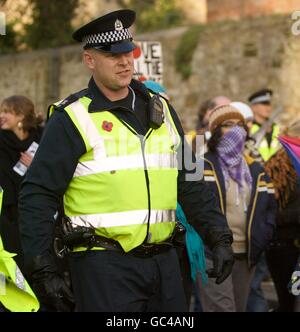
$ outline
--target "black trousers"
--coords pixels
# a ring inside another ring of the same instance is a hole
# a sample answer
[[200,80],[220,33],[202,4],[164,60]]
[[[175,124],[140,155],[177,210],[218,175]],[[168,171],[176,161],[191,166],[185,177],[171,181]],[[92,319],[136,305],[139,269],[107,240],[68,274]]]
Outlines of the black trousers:
[[275,287],[278,297],[279,307],[276,311],[283,312],[293,312],[295,303],[295,296],[288,292],[288,284],[290,280],[291,276],[294,271],[300,251],[299,253],[299,248],[298,248],[290,244],[282,247],[271,247],[267,250],[266,254],[267,262]]
[[156,255],[150,258],[138,258],[128,254],[124,254],[116,251],[102,250],[79,253],[72,253],[69,258],[72,283],[76,305],[76,311],[84,312],[88,311],[111,312],[183,312],[187,311],[186,302],[182,284],[178,259],[174,248],[164,253]]
[[190,264],[186,247],[182,248],[177,248],[177,253],[179,260],[181,272],[181,276],[184,290],[186,299],[187,308],[191,307],[190,306],[191,299],[194,286],[193,281],[191,277],[191,271]]

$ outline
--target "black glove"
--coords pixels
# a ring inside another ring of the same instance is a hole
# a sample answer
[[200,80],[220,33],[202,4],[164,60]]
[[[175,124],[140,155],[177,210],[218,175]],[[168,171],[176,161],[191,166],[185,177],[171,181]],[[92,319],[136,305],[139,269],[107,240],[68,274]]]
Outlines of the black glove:
[[212,251],[213,268],[207,271],[208,277],[212,278],[216,278],[216,284],[220,284],[231,274],[234,261],[233,251],[231,247],[232,240],[233,242],[232,233],[228,227],[214,227],[209,230],[209,234],[206,238],[208,245]]
[[67,312],[73,311],[74,307],[74,301],[73,296],[71,291],[62,277],[58,273],[57,267],[54,258],[51,256],[36,256],[32,262],[30,268],[31,273],[32,287],[34,292],[38,298],[40,302],[42,310],[48,311]]

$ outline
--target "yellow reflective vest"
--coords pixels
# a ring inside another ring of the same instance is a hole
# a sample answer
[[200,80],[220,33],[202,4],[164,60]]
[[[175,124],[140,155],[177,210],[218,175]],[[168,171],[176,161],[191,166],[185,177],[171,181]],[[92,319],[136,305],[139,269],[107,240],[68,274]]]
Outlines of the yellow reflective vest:
[[[276,124],[274,124],[273,129],[272,138],[270,146],[269,145],[267,139],[264,137],[262,140],[258,150],[264,161],[267,161],[271,156],[277,152],[280,147],[280,144],[278,140],[278,136],[280,132],[279,126]],[[260,128],[260,126],[256,124],[253,124],[250,131],[251,135],[255,134]]]
[[[72,179],[64,195],[64,209],[74,226],[85,226],[95,228],[97,234],[118,241],[126,253],[144,242],[149,224],[147,243],[159,243],[170,237],[174,229],[176,220],[178,166],[177,161],[177,152],[181,139],[172,118],[166,101],[162,98],[164,117],[164,121],[159,129],[150,129],[145,136],[141,136],[129,125],[108,111],[88,113],[88,109],[91,99],[84,96],[64,108],[80,134],[85,144],[86,153],[80,158]],[[50,109],[50,115],[54,108]]]
[[[28,284],[13,258],[16,254],[10,253],[4,250],[2,241],[0,236],[0,301],[3,306],[7,309],[12,312],[36,312],[39,308],[39,303],[35,295]],[[2,204],[3,192],[0,186],[0,214]]]

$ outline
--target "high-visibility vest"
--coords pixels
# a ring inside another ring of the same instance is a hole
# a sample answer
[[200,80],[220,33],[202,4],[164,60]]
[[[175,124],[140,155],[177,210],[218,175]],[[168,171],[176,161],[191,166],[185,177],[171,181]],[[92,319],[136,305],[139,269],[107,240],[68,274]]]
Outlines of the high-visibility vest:
[[159,243],[169,238],[174,229],[176,220],[177,190],[177,178],[178,174],[177,151],[181,143],[181,139],[171,116],[167,103],[161,98],[163,105],[164,121],[160,128],[154,130],[150,129],[144,137],[138,135],[136,131],[109,111],[105,111],[89,113],[88,109],[91,99],[84,96],[64,108],[80,134],[85,144],[86,152],[80,158],[75,171],[64,196],[64,204],[65,214],[69,217],[74,226],[88,226],[96,229],[96,234],[118,241],[126,253],[143,243],[147,234],[147,226],[149,222],[148,243]]
[[[12,312],[36,312],[39,308],[39,303],[35,295],[31,289],[17,265],[12,257],[17,256],[4,250],[2,241],[0,235],[0,301],[5,308]],[[0,186],[0,214],[2,204],[3,192]]]
[[[264,137],[261,142],[258,150],[264,161],[267,161],[271,156],[277,152],[280,147],[280,144],[277,138],[280,132],[279,126],[275,124],[273,127],[272,138],[270,146],[269,145],[267,139]],[[256,124],[253,124],[250,131],[252,135],[256,133],[260,128],[260,126]]]

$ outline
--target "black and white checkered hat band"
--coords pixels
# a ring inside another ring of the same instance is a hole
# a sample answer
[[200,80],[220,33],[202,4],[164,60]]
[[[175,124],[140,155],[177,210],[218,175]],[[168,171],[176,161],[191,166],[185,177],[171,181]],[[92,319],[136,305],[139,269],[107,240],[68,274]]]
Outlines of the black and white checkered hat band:
[[84,41],[85,45],[94,45],[109,44],[117,42],[124,40],[132,39],[132,35],[128,29],[121,29],[123,30],[118,30],[110,31],[102,33],[90,35],[84,38]]
[[266,102],[270,102],[271,100],[271,95],[267,94],[269,95],[260,96],[255,98],[251,100],[251,104],[261,103]]

